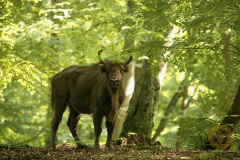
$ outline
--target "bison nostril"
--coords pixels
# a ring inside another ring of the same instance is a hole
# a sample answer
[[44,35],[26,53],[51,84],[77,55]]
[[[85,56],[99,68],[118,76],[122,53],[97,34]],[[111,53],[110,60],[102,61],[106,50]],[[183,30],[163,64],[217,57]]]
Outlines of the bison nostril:
[[110,79],[110,84],[117,85],[118,85],[119,81],[118,79]]

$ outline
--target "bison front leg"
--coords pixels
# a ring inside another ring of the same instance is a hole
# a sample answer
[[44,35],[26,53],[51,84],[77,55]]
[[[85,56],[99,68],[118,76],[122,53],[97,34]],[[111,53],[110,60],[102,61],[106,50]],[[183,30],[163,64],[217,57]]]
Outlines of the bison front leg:
[[117,93],[113,93],[112,91],[111,95],[111,99],[112,103],[111,109],[107,117],[106,118],[106,125],[108,134],[107,136],[106,147],[108,147],[110,149],[114,149],[114,147],[112,143],[112,135],[114,128],[115,122],[117,118],[118,114],[119,103],[118,98],[119,100],[119,95]]
[[112,143],[112,135],[114,128],[114,126],[115,122],[111,123],[113,122],[106,121],[106,125],[108,134],[107,136],[106,147],[108,147],[110,149],[114,149],[115,148]]
[[70,112],[69,117],[67,123],[67,124],[72,135],[76,143],[78,149],[79,148],[86,148],[87,146],[81,143],[80,142],[79,136],[78,133],[77,125],[79,121],[80,117],[80,114],[71,107],[73,106],[70,106]]
[[101,127],[102,123],[103,117],[101,113],[97,112],[96,111],[93,115],[94,129],[95,135],[94,148],[99,149],[100,149],[100,147],[99,138],[102,131],[102,125]]

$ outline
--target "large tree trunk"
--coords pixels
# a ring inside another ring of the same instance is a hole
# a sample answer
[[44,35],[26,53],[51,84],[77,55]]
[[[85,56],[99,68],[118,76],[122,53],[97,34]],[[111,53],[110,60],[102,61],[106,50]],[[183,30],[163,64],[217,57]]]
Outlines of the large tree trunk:
[[[163,62],[159,62],[158,70],[152,71],[152,66],[146,59],[143,63],[143,66],[139,75],[136,75],[140,78],[135,77],[136,82],[135,85],[134,93],[130,102],[129,109],[128,107],[126,118],[124,122],[122,131],[120,136],[126,137],[129,132],[133,132],[139,134],[144,135],[150,138],[152,133],[152,130],[154,126],[154,117],[158,103],[160,87],[162,84],[167,67],[167,63]],[[125,48],[131,48],[134,44],[131,38],[126,37],[125,42]],[[131,11],[136,6],[134,0],[128,0],[128,11]],[[174,26],[166,37],[170,40],[174,37],[174,34],[176,30]],[[169,42],[164,43],[164,47],[169,47],[172,45],[172,41],[167,41]],[[171,53],[168,50],[164,55],[165,58]],[[155,75],[152,73],[158,73]]]
[[238,90],[236,94],[233,102],[231,107],[228,112],[225,118],[222,120],[221,124],[229,124],[236,125],[240,120],[240,86],[239,84]]
[[146,135],[147,137],[151,137],[152,130],[154,125],[154,115],[156,110],[157,98],[158,100],[160,86],[156,76],[154,76],[152,72],[151,65],[148,61],[144,61],[141,75],[136,81],[134,93],[130,102],[125,121],[124,120],[123,128],[121,134],[122,137],[126,137],[129,132],[138,133],[136,134]]

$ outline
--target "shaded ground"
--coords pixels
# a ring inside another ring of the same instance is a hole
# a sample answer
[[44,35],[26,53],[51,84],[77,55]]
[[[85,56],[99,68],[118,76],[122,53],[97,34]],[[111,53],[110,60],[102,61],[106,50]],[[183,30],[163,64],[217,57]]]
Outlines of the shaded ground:
[[26,147],[0,147],[0,159],[31,159],[69,159],[73,160],[82,159],[90,160],[107,159],[118,159],[116,160],[127,159],[212,159],[210,160],[217,159],[229,159],[240,160],[240,152],[230,151],[211,151],[191,150],[175,148],[156,147],[142,146],[128,147],[126,146],[122,147],[118,146],[115,150],[111,150],[104,148],[97,150],[92,148],[76,150],[74,147],[65,145],[60,147],[55,151],[51,150],[50,148],[30,147],[24,146]]

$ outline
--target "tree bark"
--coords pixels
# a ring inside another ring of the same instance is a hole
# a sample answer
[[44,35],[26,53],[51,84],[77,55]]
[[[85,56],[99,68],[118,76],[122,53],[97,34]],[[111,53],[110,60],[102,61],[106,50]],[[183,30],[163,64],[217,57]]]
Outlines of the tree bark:
[[[162,84],[164,77],[166,71],[167,63],[159,61],[159,65],[158,70],[154,72],[151,68],[151,64],[145,60],[143,63],[142,72],[140,78],[135,77],[137,80],[135,86],[134,93],[131,100],[123,126],[122,132],[120,136],[125,136],[125,138],[130,131],[135,133],[144,135],[150,138],[152,133],[152,131],[154,124],[154,117],[158,103],[160,87]],[[129,48],[134,45],[132,39],[126,38],[125,43],[125,48]],[[128,9],[129,13],[134,8],[136,3],[132,0],[128,0]],[[170,40],[173,38],[176,30],[174,26],[166,37]],[[172,40],[164,43],[163,47],[170,47],[172,44]],[[166,57],[171,53],[168,50],[163,56]],[[154,76],[153,72],[159,74]]]
[[122,137],[126,137],[129,132],[138,133],[136,134],[146,135],[147,137],[151,137],[152,130],[154,125],[154,116],[157,104],[156,100],[158,99],[160,86],[156,76],[153,75],[150,62],[144,61],[141,75],[136,81],[134,93],[130,102],[129,109],[128,107],[126,118],[124,122],[122,131],[120,136]]
[[230,124],[237,125],[235,124],[239,123],[240,119],[240,84],[239,86],[233,102],[231,107],[228,112],[226,116],[222,121],[221,124]]

